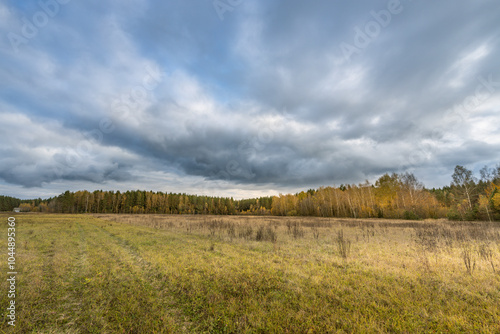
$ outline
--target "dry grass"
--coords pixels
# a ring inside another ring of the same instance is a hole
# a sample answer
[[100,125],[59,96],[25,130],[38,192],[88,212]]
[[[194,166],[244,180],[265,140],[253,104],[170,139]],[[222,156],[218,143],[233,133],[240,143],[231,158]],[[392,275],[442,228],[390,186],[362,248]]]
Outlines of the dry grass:
[[[500,224],[472,222],[331,219],[295,217],[120,215],[18,215],[19,251],[18,261],[22,267],[19,282],[22,293],[19,298],[19,332],[144,333],[182,332],[199,333],[299,333],[368,332],[499,332],[500,297],[498,268],[500,264]],[[3,293],[0,299],[5,305],[6,297]],[[5,321],[0,329],[8,328]]]

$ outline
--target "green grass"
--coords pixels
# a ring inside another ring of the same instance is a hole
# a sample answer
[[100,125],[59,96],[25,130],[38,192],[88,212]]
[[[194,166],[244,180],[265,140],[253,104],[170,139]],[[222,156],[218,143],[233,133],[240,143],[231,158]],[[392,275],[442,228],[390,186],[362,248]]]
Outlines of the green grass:
[[[471,332],[500,333],[500,275],[493,268],[500,268],[500,226],[483,223],[422,222],[307,218],[102,215],[98,216],[17,214],[17,324],[14,331],[4,318],[0,328],[4,332],[29,333],[260,333]],[[474,271],[468,273],[463,258],[463,250],[471,249],[471,259],[476,265]],[[0,301],[4,310],[7,303],[7,281],[2,281]],[[339,245],[339,234],[351,245],[348,253],[343,252]],[[7,231],[7,214],[0,217],[3,234]],[[278,239],[256,237],[259,230]],[[492,262],[480,256],[490,249]],[[247,230],[250,225],[253,231],[250,236]],[[298,227],[303,233],[293,233]]]

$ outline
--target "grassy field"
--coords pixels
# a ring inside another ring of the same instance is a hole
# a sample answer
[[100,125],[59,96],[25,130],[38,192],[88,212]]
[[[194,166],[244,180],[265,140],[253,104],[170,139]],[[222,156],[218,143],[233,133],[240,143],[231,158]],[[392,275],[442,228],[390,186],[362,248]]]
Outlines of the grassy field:
[[[449,332],[500,333],[500,223],[477,222],[360,220],[285,217],[112,215],[54,215],[16,214],[16,262],[17,266],[16,327],[12,328],[3,316],[0,332],[33,333],[388,333]],[[8,282],[2,279],[0,301],[5,314],[8,301]],[[4,254],[7,254],[7,214],[0,215],[4,244]],[[4,255],[4,272],[7,277],[7,255]]]

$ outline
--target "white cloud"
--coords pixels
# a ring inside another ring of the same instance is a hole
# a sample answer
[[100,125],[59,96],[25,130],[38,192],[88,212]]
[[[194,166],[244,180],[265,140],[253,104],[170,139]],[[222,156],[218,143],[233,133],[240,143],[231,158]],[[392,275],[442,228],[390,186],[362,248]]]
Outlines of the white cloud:
[[491,51],[490,47],[485,43],[471,51],[469,51],[464,55],[459,56],[459,59],[453,64],[452,64],[447,72],[448,76],[450,76],[448,85],[453,88],[459,88],[464,86],[470,78],[472,74],[476,73],[477,69],[477,66],[484,57],[488,56]]

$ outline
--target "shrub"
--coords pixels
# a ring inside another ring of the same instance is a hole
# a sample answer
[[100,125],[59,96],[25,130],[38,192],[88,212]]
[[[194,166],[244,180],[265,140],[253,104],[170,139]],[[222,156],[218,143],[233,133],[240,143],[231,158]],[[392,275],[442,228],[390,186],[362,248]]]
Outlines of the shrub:
[[481,258],[490,264],[494,273],[496,272],[493,259],[493,252],[489,245],[489,244],[484,243],[479,246],[478,252]]
[[271,226],[263,227],[265,226],[260,226],[256,233],[256,241],[269,241],[273,242],[273,243],[277,241],[277,233]]
[[473,252],[471,247],[469,246],[464,246],[463,250],[462,251],[462,258],[468,274],[472,275],[473,272],[476,266],[476,262],[474,257],[473,256]]
[[246,226],[239,230],[238,236],[241,238],[248,239],[246,240],[251,239],[251,238],[253,234],[253,230],[251,226]]
[[314,240],[315,238],[316,240],[319,239],[320,233],[318,228],[314,227],[312,229],[313,233]]
[[230,223],[228,226],[227,231],[228,235],[231,239],[232,240],[236,235],[235,227],[233,223]]
[[343,230],[340,230],[337,234],[337,239],[336,237],[338,251],[340,255],[343,259],[347,259],[350,253],[351,241],[344,237]]
[[292,234],[295,240],[296,239],[303,237],[304,237],[305,233],[304,229],[299,225],[301,224],[295,223],[293,226],[292,230]]
[[420,218],[419,216],[412,211],[405,211],[403,216],[405,220],[419,220]]
[[460,215],[456,209],[450,209],[447,214],[447,218],[450,220],[462,220],[461,216]]
[[478,220],[479,218],[479,211],[477,207],[475,207],[471,210],[468,210],[465,215],[465,219],[468,221]]

